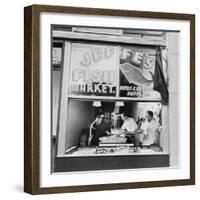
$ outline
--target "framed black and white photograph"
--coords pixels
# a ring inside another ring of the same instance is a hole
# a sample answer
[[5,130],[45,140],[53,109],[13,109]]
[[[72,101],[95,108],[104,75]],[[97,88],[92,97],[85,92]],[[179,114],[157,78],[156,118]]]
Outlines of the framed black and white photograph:
[[195,19],[194,15],[188,14],[146,12],[140,11],[112,10],[55,6],[34,5],[25,8],[25,127],[24,131],[25,143],[24,191],[33,194],[64,192],[69,192],[167,186],[194,184],[195,176],[195,99],[195,45]]

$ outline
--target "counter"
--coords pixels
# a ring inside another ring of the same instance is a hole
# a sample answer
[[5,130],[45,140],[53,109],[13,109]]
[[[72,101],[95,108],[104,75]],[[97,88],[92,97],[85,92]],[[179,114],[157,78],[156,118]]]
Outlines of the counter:
[[74,147],[67,153],[66,153],[64,157],[56,157],[54,161],[55,165],[55,172],[59,172],[82,171],[102,170],[125,169],[145,168],[164,167],[169,167],[169,153],[165,152],[157,152],[149,149],[145,150],[138,148],[137,152],[131,152],[129,149],[131,148],[125,148],[120,151],[104,153],[98,153],[100,154],[95,153],[96,151],[96,147]]

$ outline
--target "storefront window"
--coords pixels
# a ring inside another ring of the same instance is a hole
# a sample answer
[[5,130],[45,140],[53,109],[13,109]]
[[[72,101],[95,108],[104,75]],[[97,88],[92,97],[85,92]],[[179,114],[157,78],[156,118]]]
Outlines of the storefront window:
[[[68,41],[68,48],[64,50],[69,52],[66,57],[68,65],[69,78],[65,80],[67,85],[67,95],[65,100],[67,103],[67,110],[65,138],[65,156],[107,155],[116,154],[151,153],[159,153],[163,151],[161,140],[163,130],[162,117],[163,117],[162,108],[161,95],[159,90],[155,88],[155,81],[159,81],[155,73],[157,52],[155,47],[149,47],[134,45],[113,45],[105,43],[79,43]],[[53,58],[55,63],[60,62],[57,55],[61,55],[60,50],[54,49],[55,56]],[[166,118],[166,109],[164,114]]]
[[[99,106],[95,107],[94,101],[88,100],[70,100],[68,110],[67,134],[66,141],[66,151],[67,155],[83,155],[90,154],[94,155],[103,153],[108,154],[119,154],[123,152],[130,153],[136,152],[136,147],[140,148],[140,152],[144,151],[157,152],[161,152],[162,148],[160,145],[160,135],[162,131],[162,118],[161,120],[162,105],[159,103],[125,101],[120,107],[117,101],[110,101],[102,100]],[[147,124],[148,116],[148,112],[153,112],[152,121]],[[147,132],[151,134],[151,135],[146,136]],[[146,150],[149,145],[151,149]]]

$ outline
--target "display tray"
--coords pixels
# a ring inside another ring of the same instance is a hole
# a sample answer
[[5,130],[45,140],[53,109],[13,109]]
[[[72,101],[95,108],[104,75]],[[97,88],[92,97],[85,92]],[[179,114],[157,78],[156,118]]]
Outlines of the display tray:
[[144,148],[144,149],[137,147],[139,148],[134,147],[133,144],[116,144],[118,145],[112,144],[106,144],[106,147],[104,143],[103,146],[93,147],[82,147],[74,146],[67,150],[65,156],[63,157],[71,157],[98,156],[111,156],[136,155],[168,155],[169,153],[161,151],[155,151],[152,149]]
[[101,143],[100,141],[99,146],[100,147],[113,147],[117,146],[126,147],[133,147],[134,145],[134,144],[120,143]]

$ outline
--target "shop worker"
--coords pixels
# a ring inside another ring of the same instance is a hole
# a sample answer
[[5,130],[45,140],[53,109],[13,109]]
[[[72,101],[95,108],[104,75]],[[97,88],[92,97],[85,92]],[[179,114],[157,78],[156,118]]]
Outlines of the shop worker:
[[[121,115],[122,121],[123,119],[123,124],[121,128],[127,137],[127,141],[128,143],[132,142],[135,143],[135,139],[134,135],[135,135],[138,128],[137,124],[135,120],[133,118],[129,117],[128,113],[124,112],[126,113],[122,113]],[[128,136],[129,134],[129,138]]]
[[143,132],[142,137],[142,145],[145,146],[149,146],[154,144],[158,144],[158,135],[160,126],[159,122],[155,119],[154,120],[153,113],[152,111],[147,111],[146,114],[145,118],[145,122],[142,123],[140,128]]
[[110,128],[108,123],[107,125],[104,121],[104,115],[100,114],[97,115],[92,128],[92,137],[90,142],[89,145],[96,146],[98,146],[99,142],[99,138],[105,136],[109,135],[110,133]]

